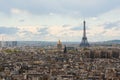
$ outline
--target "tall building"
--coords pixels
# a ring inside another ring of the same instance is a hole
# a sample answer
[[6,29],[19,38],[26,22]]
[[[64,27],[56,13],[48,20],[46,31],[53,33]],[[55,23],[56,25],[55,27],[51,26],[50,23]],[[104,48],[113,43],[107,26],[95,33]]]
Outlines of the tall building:
[[80,42],[80,47],[89,47],[90,46],[87,40],[86,31],[86,22],[84,20],[83,25],[83,35],[81,43]]
[[17,45],[17,41],[12,41],[12,47],[16,47]]
[[5,41],[3,42],[2,43],[2,47],[17,47],[17,41]]
[[62,44],[60,40],[59,40],[57,44],[57,48],[61,50],[62,48]]

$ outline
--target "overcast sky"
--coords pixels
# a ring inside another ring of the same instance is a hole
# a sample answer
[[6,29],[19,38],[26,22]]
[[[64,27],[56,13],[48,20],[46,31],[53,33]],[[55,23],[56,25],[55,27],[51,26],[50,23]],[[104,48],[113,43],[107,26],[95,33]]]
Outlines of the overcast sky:
[[120,39],[120,0],[0,0],[0,40],[17,40],[32,41],[30,40],[39,41],[58,41],[59,39],[62,41],[81,41],[82,36],[83,22],[85,19],[86,21],[87,33],[88,41],[92,42],[97,41],[103,41],[116,39]]

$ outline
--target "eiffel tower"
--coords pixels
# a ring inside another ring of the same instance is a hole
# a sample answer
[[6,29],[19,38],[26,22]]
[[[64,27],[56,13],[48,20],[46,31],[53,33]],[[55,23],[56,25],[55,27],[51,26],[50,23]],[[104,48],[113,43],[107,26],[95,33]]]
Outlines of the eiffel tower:
[[80,47],[89,47],[90,46],[87,40],[86,33],[86,22],[84,20],[83,25],[84,23],[83,30],[83,35],[82,40],[80,44]]

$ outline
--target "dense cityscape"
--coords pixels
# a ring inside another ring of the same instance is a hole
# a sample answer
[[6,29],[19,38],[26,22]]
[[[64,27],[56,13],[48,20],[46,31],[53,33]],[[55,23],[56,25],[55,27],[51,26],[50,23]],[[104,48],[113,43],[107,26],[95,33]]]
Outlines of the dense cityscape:
[[120,80],[120,0],[0,0],[0,80]]
[[118,44],[109,46],[107,45],[97,45],[88,43],[86,35],[86,30],[85,21],[82,23],[84,24],[83,29],[83,37],[81,42],[80,45],[76,44],[63,44],[60,40],[54,45],[48,45],[43,47],[42,45],[37,46],[27,45],[18,46],[18,42],[16,41],[10,41],[2,42],[1,40],[0,60],[0,80],[120,80],[120,45]]
[[101,46],[97,47],[95,46],[83,48],[77,47],[72,47],[72,45],[66,46],[63,45],[62,42],[58,41],[58,43],[54,46],[44,47],[46,48],[31,46],[26,46],[18,47],[14,44],[13,43],[12,47],[7,47],[1,48],[0,53],[0,79],[3,80],[119,80],[120,78],[120,47],[118,46]]

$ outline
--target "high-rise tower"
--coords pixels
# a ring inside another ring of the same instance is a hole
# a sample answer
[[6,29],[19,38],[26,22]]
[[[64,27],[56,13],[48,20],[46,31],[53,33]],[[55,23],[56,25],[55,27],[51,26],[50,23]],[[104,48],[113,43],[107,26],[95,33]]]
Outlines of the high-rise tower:
[[87,40],[86,31],[86,22],[84,20],[83,25],[84,23],[83,28],[83,35],[81,43],[80,42],[80,47],[89,47],[90,46]]

